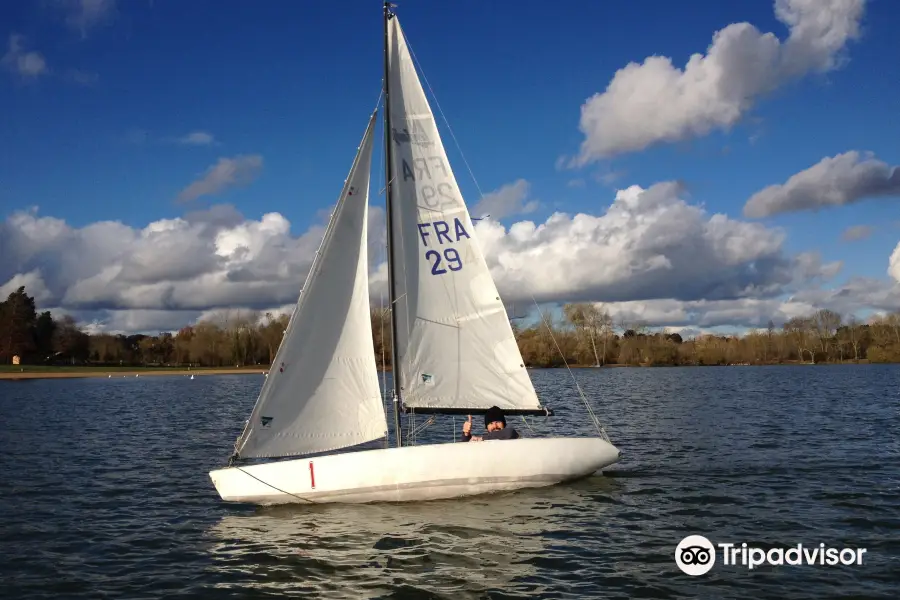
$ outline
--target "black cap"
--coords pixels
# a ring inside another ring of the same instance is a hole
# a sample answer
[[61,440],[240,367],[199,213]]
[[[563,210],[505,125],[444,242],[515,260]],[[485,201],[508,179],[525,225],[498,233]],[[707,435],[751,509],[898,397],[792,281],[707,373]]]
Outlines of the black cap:
[[485,416],[485,426],[486,428],[490,422],[499,421],[503,423],[504,427],[506,426],[506,421],[503,412],[500,408],[496,406],[492,406],[486,411]]

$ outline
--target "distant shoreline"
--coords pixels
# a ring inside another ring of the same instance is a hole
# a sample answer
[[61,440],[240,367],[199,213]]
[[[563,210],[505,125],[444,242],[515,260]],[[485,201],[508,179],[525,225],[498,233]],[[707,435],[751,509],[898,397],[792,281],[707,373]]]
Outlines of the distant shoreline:
[[[259,374],[264,376],[269,370],[269,365],[261,365],[254,367],[232,368],[194,368],[190,369],[180,368],[132,367],[123,368],[119,367],[53,367],[26,365],[19,368],[9,365],[0,365],[0,380],[87,378],[111,378],[145,376],[233,375]],[[699,366],[708,367],[717,366],[721,367],[732,366],[814,366],[832,364],[869,364],[864,358],[857,363],[851,360],[840,363],[812,363],[793,361],[758,365],[744,364],[718,365],[633,365],[614,363],[597,366],[589,365],[568,365],[573,369],[610,368],[655,368]],[[529,366],[528,370],[565,369],[564,365],[553,367]],[[390,372],[392,368],[383,369],[379,368],[379,372]]]
[[262,375],[268,372],[268,367],[244,368],[175,369],[155,368],[118,368],[106,369],[95,367],[64,367],[60,368],[44,367],[25,367],[15,371],[9,366],[0,371],[0,380],[47,379],[74,378],[116,378],[142,376],[170,376],[248,374],[257,374]]

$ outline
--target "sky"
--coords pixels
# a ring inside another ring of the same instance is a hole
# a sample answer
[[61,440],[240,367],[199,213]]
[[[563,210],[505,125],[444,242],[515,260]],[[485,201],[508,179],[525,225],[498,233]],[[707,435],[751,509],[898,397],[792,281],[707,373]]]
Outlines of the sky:
[[[742,331],[828,308],[862,318],[900,308],[900,136],[900,60],[895,34],[900,24],[900,4],[889,0],[848,0],[560,2],[400,1],[396,10],[419,65],[456,177],[473,217],[485,216],[475,229],[500,292],[512,313],[572,301],[600,302],[618,322],[689,332]],[[380,92],[383,61],[381,3],[352,0],[316,3],[191,0],[34,0],[0,3],[0,250],[0,297],[24,284],[42,309],[74,316],[91,331],[150,332],[174,330],[224,309],[291,310]],[[369,239],[380,240],[384,220],[380,147],[373,160]],[[373,280],[373,303],[384,292]]]

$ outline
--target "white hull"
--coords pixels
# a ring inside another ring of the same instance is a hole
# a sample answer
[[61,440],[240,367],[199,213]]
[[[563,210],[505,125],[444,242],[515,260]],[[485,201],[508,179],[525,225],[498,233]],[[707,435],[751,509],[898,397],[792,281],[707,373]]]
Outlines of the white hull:
[[209,472],[210,476],[222,500],[266,505],[293,503],[355,503],[425,501],[552,485],[585,477],[618,461],[620,451],[603,439],[558,437],[434,444],[351,452],[316,457],[225,468]]

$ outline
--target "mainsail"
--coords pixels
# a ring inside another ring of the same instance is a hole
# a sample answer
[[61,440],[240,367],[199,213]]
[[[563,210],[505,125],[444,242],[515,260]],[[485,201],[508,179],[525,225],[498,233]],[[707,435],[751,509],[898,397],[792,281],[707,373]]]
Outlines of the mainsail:
[[386,436],[387,426],[379,388],[371,329],[368,285],[367,230],[369,182],[376,115],[373,113],[346,182],[260,395],[236,448],[239,458],[277,457],[328,451],[368,442]]
[[525,367],[502,302],[478,244],[470,217],[450,166],[432,112],[416,72],[396,14],[388,25],[389,102],[392,158],[391,189],[392,214],[391,231],[395,286],[393,314],[397,321],[394,351],[395,376],[399,372],[404,407],[422,411],[447,412],[486,409],[494,404],[509,411],[538,411],[542,409]]

